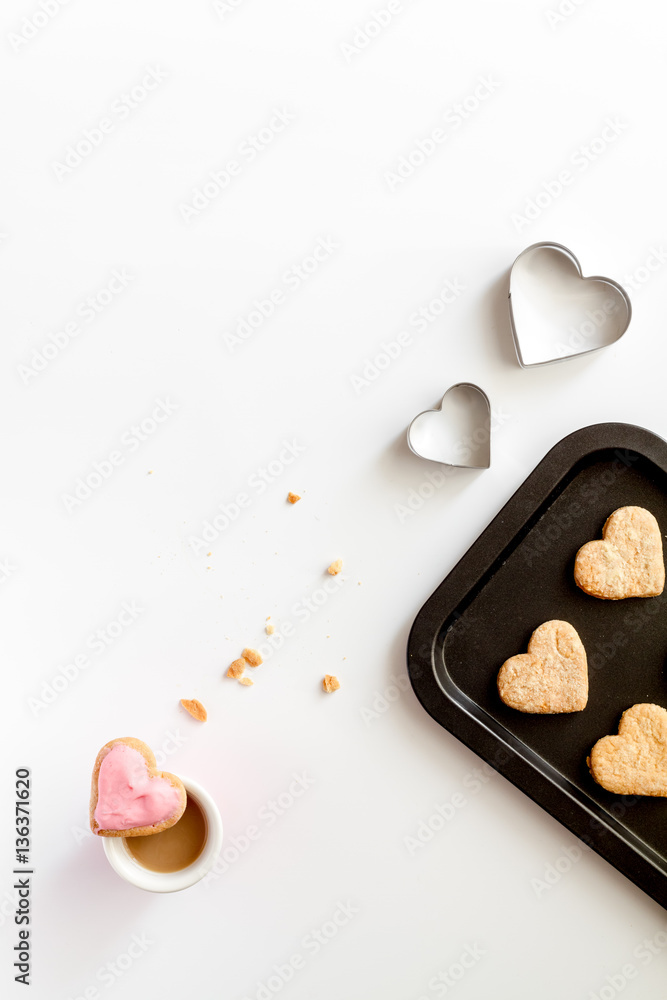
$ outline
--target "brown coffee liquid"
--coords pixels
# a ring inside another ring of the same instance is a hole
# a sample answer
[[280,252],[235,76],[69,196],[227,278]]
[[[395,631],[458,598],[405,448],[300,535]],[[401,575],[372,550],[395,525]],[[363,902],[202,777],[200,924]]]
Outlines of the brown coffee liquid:
[[200,856],[207,838],[207,825],[205,817],[197,802],[188,795],[185,811],[179,821],[171,827],[159,833],[145,836],[124,838],[129,853],[144,867],[155,872],[172,872],[181,870],[189,866]]

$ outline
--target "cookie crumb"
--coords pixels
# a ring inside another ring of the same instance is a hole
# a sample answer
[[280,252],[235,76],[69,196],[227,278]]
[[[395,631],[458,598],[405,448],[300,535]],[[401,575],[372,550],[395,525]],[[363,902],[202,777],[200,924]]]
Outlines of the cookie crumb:
[[287,498],[287,499],[290,504],[294,504],[298,502],[301,498],[301,496],[293,492],[289,492]]
[[197,721],[203,722],[207,721],[207,713],[205,708],[199,700],[195,699],[181,699],[180,702],[181,706]]
[[249,678],[245,677],[241,677],[243,678],[240,678],[239,683],[244,686],[253,686],[254,682]]
[[269,623],[265,626],[265,630],[267,635],[272,635],[275,631],[275,627],[274,625]]
[[249,665],[255,668],[263,662],[261,655],[257,650],[250,648],[245,648],[242,653],[242,656]]
[[342,569],[342,559],[338,559],[333,562],[329,565],[327,572],[331,575],[338,575]]
[[240,678],[244,672],[246,664],[246,662],[243,658],[239,658],[231,663],[227,672],[227,676],[236,679]]
[[325,692],[330,693],[339,689],[340,687],[340,683],[337,677],[333,675],[325,675],[323,682],[323,688]]

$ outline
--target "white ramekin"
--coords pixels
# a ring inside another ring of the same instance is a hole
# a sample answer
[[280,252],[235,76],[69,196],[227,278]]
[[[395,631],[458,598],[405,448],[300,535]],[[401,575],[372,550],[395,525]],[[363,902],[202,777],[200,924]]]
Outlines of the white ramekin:
[[107,859],[118,875],[133,885],[148,891],[166,893],[186,889],[201,880],[211,869],[216,861],[222,845],[223,835],[223,826],[218,808],[211,796],[197,783],[179,774],[188,795],[194,799],[200,807],[205,817],[207,826],[207,839],[202,852],[195,862],[183,869],[173,872],[156,872],[143,867],[127,849],[125,839],[121,837],[102,837]]

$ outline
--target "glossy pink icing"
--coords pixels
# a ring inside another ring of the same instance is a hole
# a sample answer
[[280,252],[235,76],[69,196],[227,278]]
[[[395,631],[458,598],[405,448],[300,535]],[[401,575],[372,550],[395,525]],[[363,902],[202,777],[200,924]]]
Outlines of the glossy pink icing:
[[180,808],[182,800],[180,790],[172,785],[167,779],[156,776],[150,778],[145,760],[140,752],[124,743],[114,745],[104,758],[100,767],[98,779],[98,799],[94,814],[94,818],[101,829],[118,831],[158,824],[171,816]]

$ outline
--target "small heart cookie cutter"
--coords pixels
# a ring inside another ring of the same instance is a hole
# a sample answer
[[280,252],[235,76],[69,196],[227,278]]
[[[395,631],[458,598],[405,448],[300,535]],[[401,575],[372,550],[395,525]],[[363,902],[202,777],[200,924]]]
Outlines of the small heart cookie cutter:
[[[449,387],[436,408],[423,411],[412,420],[407,431],[407,440],[410,450],[419,457],[448,467],[475,470],[489,469],[491,462],[491,448],[490,444],[491,424],[491,406],[488,396],[480,387],[472,383],[460,382]],[[444,457],[445,450],[437,451],[443,444],[438,440],[434,440],[425,429],[427,422],[433,421],[432,414],[441,414],[445,400],[450,393],[460,389],[468,390],[475,396],[480,398],[475,400],[478,406],[481,402],[485,414],[484,427],[478,425],[472,433],[470,444],[464,439],[454,442],[453,450],[462,449],[464,454],[482,451],[484,459],[483,464],[473,464],[467,461],[451,461]],[[479,440],[474,436],[479,435]]]
[[[554,242],[544,242],[531,245],[520,253],[511,267],[508,293],[511,330],[519,364],[524,370],[587,355],[617,342],[625,333],[630,323],[632,310],[628,293],[620,284],[609,278],[598,276],[584,276],[579,260],[567,247]],[[553,354],[557,344],[559,353]]]

